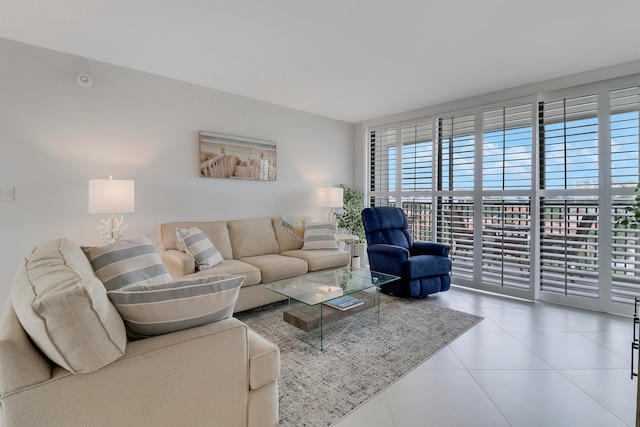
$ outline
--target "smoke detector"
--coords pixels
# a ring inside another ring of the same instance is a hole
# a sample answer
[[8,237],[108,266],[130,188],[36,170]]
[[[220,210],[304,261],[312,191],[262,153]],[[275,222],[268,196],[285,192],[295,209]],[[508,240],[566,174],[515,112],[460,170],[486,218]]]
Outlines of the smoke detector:
[[85,73],[78,73],[75,78],[76,83],[81,87],[85,87],[86,88],[91,87],[93,83],[93,79],[92,78],[89,74]]

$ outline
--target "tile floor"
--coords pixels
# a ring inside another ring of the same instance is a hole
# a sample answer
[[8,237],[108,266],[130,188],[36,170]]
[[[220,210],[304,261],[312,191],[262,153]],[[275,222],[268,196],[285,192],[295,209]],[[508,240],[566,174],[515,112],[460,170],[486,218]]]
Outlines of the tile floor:
[[532,303],[453,287],[447,292],[429,297],[434,304],[483,316],[484,320],[411,372],[337,423],[334,427],[438,427],[442,426],[463,427],[485,426],[588,427],[635,426],[637,379],[630,380],[630,346],[633,328],[632,319],[538,302]]

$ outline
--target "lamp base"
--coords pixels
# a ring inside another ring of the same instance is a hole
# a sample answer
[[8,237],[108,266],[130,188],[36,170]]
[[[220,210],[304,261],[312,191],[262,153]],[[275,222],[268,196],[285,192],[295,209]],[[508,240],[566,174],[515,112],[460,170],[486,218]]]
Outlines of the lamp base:
[[119,219],[113,216],[106,220],[101,220],[101,224],[98,227],[99,234],[100,234],[104,244],[111,244],[119,240],[123,237],[127,230],[127,224],[125,224],[123,220],[122,214]]

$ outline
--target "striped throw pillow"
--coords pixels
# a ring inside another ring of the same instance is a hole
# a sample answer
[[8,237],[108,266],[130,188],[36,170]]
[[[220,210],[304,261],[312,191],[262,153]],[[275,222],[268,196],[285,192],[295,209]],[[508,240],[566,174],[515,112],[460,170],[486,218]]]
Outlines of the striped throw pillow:
[[126,240],[119,240],[112,244],[100,247],[82,247],[88,258],[96,275],[108,291],[127,288],[133,286],[161,284],[171,282],[173,279],[148,236],[141,238]]
[[337,240],[336,242],[337,225],[337,221],[306,221],[304,231],[304,241],[302,249],[305,250],[316,250],[325,249],[338,250]]
[[176,228],[176,235],[179,249],[195,258],[200,270],[204,270],[209,269],[218,264],[224,261],[223,257],[210,240],[201,230],[196,227],[191,227],[187,228]]
[[156,285],[142,285],[108,292],[109,297],[121,315],[131,338],[141,338],[173,332],[215,322],[232,316],[240,288],[244,281],[245,276],[223,275],[212,275],[195,279],[185,279],[175,282]]

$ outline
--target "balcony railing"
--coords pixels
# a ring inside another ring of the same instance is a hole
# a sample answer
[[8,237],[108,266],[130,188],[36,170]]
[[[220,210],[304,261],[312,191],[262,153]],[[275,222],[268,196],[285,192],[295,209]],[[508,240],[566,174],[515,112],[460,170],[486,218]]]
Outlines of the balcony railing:
[[[475,225],[474,201],[471,197],[463,198],[442,197],[437,199],[435,205],[429,201],[406,199],[402,201],[402,206],[409,218],[409,226],[415,240],[434,240],[452,245],[453,277],[481,282],[485,284],[526,289],[533,285],[531,277],[533,243],[536,239],[539,246],[540,286],[542,291],[565,295],[597,298],[600,276],[600,251],[608,249],[600,247],[599,231],[600,217],[599,208],[595,200],[557,199],[542,199],[539,215],[532,215],[530,200],[521,198],[483,198],[481,224]],[[615,224],[618,219],[628,214],[625,209],[631,202],[630,198],[614,200],[611,211],[612,223],[611,271],[612,301],[633,303],[635,297],[640,297],[640,234],[638,230],[621,228]],[[540,221],[540,234],[532,239],[533,221]],[[478,237],[481,242],[482,252],[476,256],[473,245]],[[395,205],[395,200],[375,199],[378,205]],[[482,265],[480,278],[474,277],[474,267],[479,261]],[[436,216],[436,229],[431,228]]]

